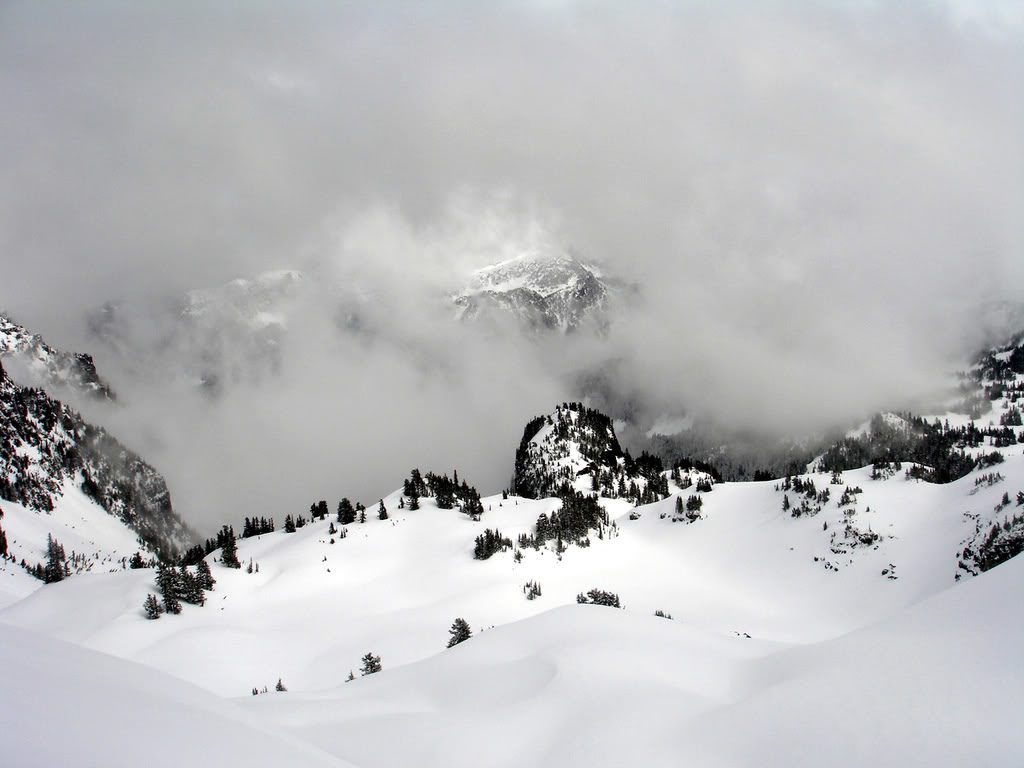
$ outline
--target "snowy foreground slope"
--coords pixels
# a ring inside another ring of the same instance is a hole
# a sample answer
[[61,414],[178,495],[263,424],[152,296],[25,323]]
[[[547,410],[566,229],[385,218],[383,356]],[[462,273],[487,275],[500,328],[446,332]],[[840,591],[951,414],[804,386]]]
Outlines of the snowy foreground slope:
[[917,605],[902,614],[836,640],[780,651],[772,644],[706,632],[686,624],[595,606],[570,606],[494,630],[435,657],[322,693],[254,698],[247,706],[321,747],[364,766],[622,766],[800,766],[1018,765],[1024,742],[1019,722],[1024,669],[1012,659],[1024,622],[1016,607],[1024,596],[1024,562],[1017,559]]
[[[1017,765],[1024,746],[1019,720],[1024,669],[1012,659],[1024,622],[1016,607],[1024,597],[1024,561],[1017,558],[879,623],[832,641],[780,650],[775,644],[706,631],[682,622],[595,606],[566,606],[488,632],[430,658],[317,693],[292,692],[225,701],[154,670],[0,624],[0,667],[5,670],[0,724],[5,734],[5,759],[18,766],[83,765],[156,765],[206,764],[214,754],[219,765],[478,766],[668,766],[919,765]],[[350,762],[333,762],[316,748]]]
[[0,667],[3,671],[3,703],[0,707],[0,731],[3,735],[3,764],[20,768],[49,768],[60,765],[117,767],[207,765],[215,755],[216,765],[249,767],[295,765],[343,768],[349,764],[318,751],[298,739],[277,733],[267,722],[216,696],[155,670],[18,629],[0,626]]

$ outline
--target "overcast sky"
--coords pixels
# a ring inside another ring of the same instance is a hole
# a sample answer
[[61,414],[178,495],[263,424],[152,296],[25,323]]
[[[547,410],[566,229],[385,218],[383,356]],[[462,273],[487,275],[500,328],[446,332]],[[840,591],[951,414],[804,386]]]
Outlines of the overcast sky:
[[[845,418],[923,388],[962,351],[978,303],[1024,299],[1024,102],[1024,36],[1016,3],[494,3],[288,3],[33,3],[0,3],[0,212],[1,306],[62,344],[86,345],[82,314],[109,300],[173,295],[269,268],[313,265],[380,293],[376,322],[405,344],[429,344],[444,376],[411,368],[399,345],[339,349],[330,362],[314,359],[323,346],[302,344],[290,352],[331,384],[313,392],[302,377],[252,399],[279,414],[299,396],[334,417],[277,431],[332,456],[275,498],[281,505],[310,486],[358,485],[363,496],[411,462],[475,462],[488,491],[502,487],[521,424],[551,398],[568,396],[564,369],[610,357],[626,358],[625,379],[651,401],[781,424]],[[617,320],[609,340],[551,352],[505,337],[500,346],[465,338],[427,299],[506,246],[539,238],[582,255],[643,286],[644,306]],[[241,485],[256,458],[232,440],[254,442],[242,424],[255,406],[240,399],[201,424],[218,424],[217,457],[242,451],[232,482]],[[357,425],[362,447],[335,444],[346,424]],[[153,415],[169,394],[136,393]],[[387,447],[412,432],[420,436],[396,456]],[[187,485],[196,476],[174,466],[167,473]],[[209,498],[207,479],[189,503]],[[164,461],[189,442],[179,435]]]

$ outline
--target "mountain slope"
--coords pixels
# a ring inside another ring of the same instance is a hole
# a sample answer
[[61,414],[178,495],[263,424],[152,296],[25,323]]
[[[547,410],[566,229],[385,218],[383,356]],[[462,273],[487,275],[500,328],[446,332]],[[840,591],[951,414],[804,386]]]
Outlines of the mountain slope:
[[66,388],[85,393],[89,397],[104,400],[116,399],[113,390],[98,374],[91,355],[81,353],[71,353],[58,350],[48,344],[40,335],[31,333],[0,312],[0,360],[7,359],[22,367],[35,383],[58,391]]
[[139,549],[172,556],[193,537],[173,510],[167,485],[155,469],[101,428],[86,423],[79,414],[40,390],[17,386],[0,364],[0,497],[4,510],[0,525],[5,532],[7,558],[0,567],[5,571],[24,561],[29,568],[47,559],[48,538],[56,538],[63,550],[60,567],[65,573],[109,566]]

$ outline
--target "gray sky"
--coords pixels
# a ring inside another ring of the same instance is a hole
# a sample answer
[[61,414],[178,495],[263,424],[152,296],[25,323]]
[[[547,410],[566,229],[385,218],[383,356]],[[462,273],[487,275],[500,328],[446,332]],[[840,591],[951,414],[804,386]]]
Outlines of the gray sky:
[[[626,358],[626,383],[652,401],[800,428],[846,418],[928,387],[970,339],[970,314],[980,301],[1021,300],[1024,184],[1021,20],[1012,3],[646,3],[404,4],[259,4],[4,3],[0,5],[0,252],[4,276],[0,304],[59,343],[82,347],[81,314],[110,299],[170,296],[268,268],[313,265],[375,294],[380,332],[394,341],[312,362],[323,346],[299,344],[288,352],[321,372],[323,390],[300,378],[209,415],[182,406],[207,434],[218,424],[217,456],[241,452],[231,482],[243,484],[248,466],[275,464],[277,455],[254,454],[245,415],[300,399],[335,417],[273,432],[328,456],[274,498],[282,506],[296,495],[340,495],[336,486],[363,484],[355,495],[385,492],[382,465],[474,463],[489,491],[504,485],[521,424],[551,398],[566,397],[565,370],[610,357]],[[480,265],[499,243],[528,242],[538,234],[642,285],[644,305],[619,320],[607,342],[538,350],[508,334],[482,343],[462,336],[429,302],[468,267]],[[140,435],[143,416],[156,420],[171,394],[149,392],[122,429]],[[188,501],[200,508],[215,484],[175,465],[167,473],[199,488]],[[437,370],[410,368],[408,345],[429,346]],[[359,447],[333,442],[347,423],[358,426]],[[188,439],[166,437],[165,463]],[[420,434],[395,456],[396,435]],[[311,320],[302,337],[319,340],[320,326]],[[375,431],[360,419],[378,412]]]

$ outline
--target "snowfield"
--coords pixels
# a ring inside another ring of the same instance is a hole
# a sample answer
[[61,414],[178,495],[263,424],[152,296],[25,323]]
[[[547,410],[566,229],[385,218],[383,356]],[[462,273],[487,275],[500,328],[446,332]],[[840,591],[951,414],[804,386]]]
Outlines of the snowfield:
[[[955,765],[982,754],[985,765],[1013,765],[1024,740],[1016,726],[1024,680],[1020,667],[1004,657],[1022,628],[1018,610],[1024,565],[1016,559],[976,578],[955,582],[959,543],[975,530],[970,511],[992,517],[1003,492],[1024,489],[1024,460],[1017,446],[1000,468],[1004,481],[976,487],[974,474],[948,485],[930,485],[897,475],[872,481],[869,468],[844,473],[839,487],[860,486],[853,523],[882,535],[875,545],[833,553],[829,534],[847,518],[835,498],[814,517],[795,519],[783,511],[774,482],[721,484],[705,495],[701,520],[673,523],[673,498],[631,511],[626,501],[606,501],[616,522],[607,536],[562,552],[524,549],[519,563],[510,549],[481,562],[472,558],[473,538],[493,525],[514,540],[559,501],[488,497],[481,523],[425,499],[419,511],[398,510],[399,493],[384,498],[392,519],[347,526],[347,535],[331,544],[326,521],[239,541],[239,558],[259,565],[258,573],[212,565],[217,584],[206,605],[148,622],[141,613],[142,599],[155,588],[151,569],[84,574],[39,589],[0,613],[7,650],[27,630],[145,665],[164,682],[178,677],[251,712],[255,721],[359,766],[676,765],[685,758],[701,765],[790,765],[825,760],[831,765]],[[626,610],[575,604],[575,594],[595,587],[619,593]],[[382,656],[384,672],[344,683],[367,650]],[[444,649],[455,616],[469,620],[475,636],[456,648]],[[206,728],[182,714],[176,741],[201,744]],[[104,718],[111,744],[134,743],[126,719]],[[61,676],[34,685],[62,691],[82,680],[71,659]],[[140,667],[99,656],[129,683]],[[287,763],[316,765],[323,758],[294,749]],[[269,749],[245,764],[269,765],[283,753]],[[527,601],[522,587],[530,580],[542,585],[541,597]],[[85,701],[66,714],[90,708],[90,687],[71,689]],[[279,677],[290,691],[272,692]],[[652,616],[660,608],[674,620]],[[820,488],[831,478],[813,476]]]

